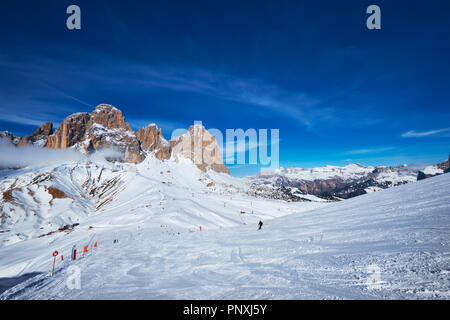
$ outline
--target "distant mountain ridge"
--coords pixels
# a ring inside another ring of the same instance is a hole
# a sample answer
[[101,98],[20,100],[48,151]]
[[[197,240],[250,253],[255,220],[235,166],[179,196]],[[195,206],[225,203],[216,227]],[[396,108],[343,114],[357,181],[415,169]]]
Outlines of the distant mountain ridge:
[[[189,159],[200,169],[205,172],[209,170],[229,174],[229,170],[224,164],[217,140],[201,125],[192,125],[185,134],[167,141],[156,124],[150,124],[134,132],[126,121],[121,111],[112,105],[100,104],[90,113],[85,112],[72,114],[65,118],[54,131],[52,122],[44,122],[31,136],[17,137],[6,131],[0,132],[0,139],[5,139],[18,148],[30,145],[50,149],[72,149],[85,154],[106,149],[113,149],[113,155],[109,155],[107,159],[137,164],[142,162],[150,153],[162,161],[171,159],[180,160],[184,158]],[[440,174],[449,172],[449,160],[435,165],[421,166],[413,165],[372,167],[359,164],[350,164],[342,167],[330,165],[323,167],[309,169],[297,168],[281,168],[271,172],[262,171],[256,176],[246,178],[253,186],[251,191],[254,195],[294,201],[308,201],[307,194],[329,200],[345,199],[391,187],[424,179]]]
[[255,188],[259,187],[259,191],[263,193],[269,189],[277,192],[281,191],[286,194],[291,194],[293,198],[302,198],[303,195],[314,195],[322,198],[331,200],[352,198],[370,192],[374,192],[395,186],[412,182],[447,172],[449,171],[449,160],[435,165],[419,166],[415,165],[389,166],[379,166],[375,167],[358,164],[350,164],[342,167],[336,166],[327,166],[308,169],[298,168],[281,168],[272,172],[261,171],[257,176],[248,177]]

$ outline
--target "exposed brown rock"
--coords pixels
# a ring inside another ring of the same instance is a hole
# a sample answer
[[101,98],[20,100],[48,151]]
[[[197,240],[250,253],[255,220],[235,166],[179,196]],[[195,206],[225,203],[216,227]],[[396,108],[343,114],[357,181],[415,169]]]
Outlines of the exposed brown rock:
[[68,198],[68,196],[61,190],[55,187],[51,186],[47,188],[48,194],[49,192],[50,196],[51,194],[53,199],[59,199]]
[[2,201],[5,202],[12,202],[16,200],[14,196],[12,195],[12,191],[15,189],[9,189],[4,192],[3,191],[3,196]]
[[47,143],[49,136],[52,134],[53,130],[53,126],[52,122],[46,122],[40,126],[31,136],[21,137],[18,142],[17,145],[18,147],[22,147],[30,144],[39,146],[44,147]]
[[30,136],[18,138],[7,132],[0,132],[0,138],[5,138],[15,145],[22,146],[32,144],[54,149],[74,148],[76,150],[87,153],[93,150],[112,149],[118,154],[111,159],[135,163],[139,163],[145,159],[145,151],[154,153],[159,160],[169,160],[173,154],[191,159],[201,170],[205,171],[209,169],[219,172],[230,173],[222,160],[219,147],[214,137],[201,125],[191,126],[186,134],[167,142],[161,134],[161,130],[155,125],[150,125],[141,129],[136,133],[130,128],[121,111],[111,105],[101,104],[91,113],[76,113],[66,117],[53,134],[53,126],[51,122],[44,123]]
[[147,151],[154,152],[156,157],[161,160],[165,160],[170,159],[171,155],[171,149],[170,144],[166,141],[162,135],[161,130],[154,124],[139,129],[136,134],[138,140],[139,140],[142,149]]
[[117,160],[122,160],[128,162],[137,163],[141,162],[144,158],[142,154],[138,140],[128,124],[126,123],[121,111],[110,105],[101,104],[91,113],[79,113],[73,114],[66,118],[49,138],[47,144],[47,148],[64,148],[75,147],[78,151],[89,152],[93,150],[112,149],[120,154]]
[[63,120],[63,121],[53,134],[49,136],[47,144],[47,148],[62,148],[62,149],[71,147],[83,141],[85,136],[87,126],[90,116],[88,113],[77,113],[69,116]]
[[52,122],[46,122],[40,126],[33,134],[32,136],[40,136],[40,135],[44,136],[48,136],[52,134],[53,130],[53,126]]
[[298,189],[305,193],[310,194],[322,194],[326,193],[331,192],[336,189],[338,185],[343,183],[338,179],[329,179],[325,180],[305,181],[304,181],[302,185],[298,187]]
[[138,139],[136,137],[135,133],[125,121],[121,111],[110,105],[100,104],[92,113],[88,125],[87,133],[90,141],[95,150],[99,150],[107,148],[111,148],[120,153],[124,161],[134,163],[142,162],[145,158],[141,151]]
[[104,104],[99,104],[96,108],[91,114],[91,120],[90,118],[91,123],[96,123],[106,128],[111,129],[124,129],[128,131],[132,131],[129,125],[125,121],[125,119],[121,111],[114,107],[110,105]]
[[191,160],[203,171],[210,169],[215,171],[229,174],[228,168],[223,163],[219,147],[215,138],[201,125],[195,125],[190,127],[187,133],[174,139],[170,140],[170,145],[172,148],[172,154],[178,156],[182,156]]
[[438,168],[443,170],[445,174],[446,173],[449,172],[450,168],[450,154],[449,156],[449,160],[447,160],[443,162],[436,165]]

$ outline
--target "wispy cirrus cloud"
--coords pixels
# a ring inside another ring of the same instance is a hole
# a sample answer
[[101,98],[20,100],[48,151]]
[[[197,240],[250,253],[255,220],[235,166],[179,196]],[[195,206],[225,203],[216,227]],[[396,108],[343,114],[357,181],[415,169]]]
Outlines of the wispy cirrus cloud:
[[[63,91],[52,84],[57,80],[61,82],[58,87],[64,87],[66,80],[83,76],[90,81],[101,83],[106,87],[113,87],[120,91],[124,83],[133,83],[135,88],[158,89],[163,89],[175,92],[187,92],[261,108],[272,113],[289,118],[306,127],[312,129],[318,122],[334,120],[339,116],[333,106],[323,103],[331,97],[318,96],[307,92],[285,88],[264,79],[256,77],[252,78],[200,68],[192,68],[184,66],[173,67],[161,66],[153,66],[106,55],[101,55],[101,60],[98,53],[90,52],[84,52],[85,62],[50,61],[40,57],[33,57],[34,63],[29,65],[20,65],[12,62],[7,65],[5,61],[0,66],[9,69],[18,70],[28,78],[33,78],[41,85],[49,89],[63,98],[91,107],[91,104],[85,101],[75,93]],[[64,70],[55,81],[53,74],[49,74],[49,70]],[[82,88],[79,92],[86,92],[92,89],[87,83],[87,88]],[[77,82],[82,87],[86,81]],[[81,73],[73,70],[88,70]],[[90,64],[93,60],[96,64]]]
[[333,112],[332,108],[328,107],[319,107],[321,100],[315,96],[302,92],[287,90],[276,85],[257,79],[241,78],[235,75],[213,72],[205,70],[181,69],[165,69],[151,67],[140,65],[127,65],[126,72],[133,72],[129,75],[134,82],[150,88],[161,88],[173,91],[178,91],[194,93],[263,108],[265,109],[294,119],[307,127],[312,127],[314,122],[319,121],[325,117],[329,117]]
[[440,136],[450,136],[450,128],[444,128],[442,129],[438,129],[426,131],[421,131],[411,130],[406,132],[401,135],[402,138],[408,138],[421,137]]
[[[4,114],[1,119],[2,121],[31,126],[39,126],[45,121],[28,117],[24,115],[16,115],[4,113]],[[0,109],[1,112],[3,112],[3,109]]]
[[381,153],[387,151],[389,151],[395,149],[394,147],[382,147],[380,148],[371,148],[352,150],[345,153],[345,154],[349,155],[364,154],[368,154]]

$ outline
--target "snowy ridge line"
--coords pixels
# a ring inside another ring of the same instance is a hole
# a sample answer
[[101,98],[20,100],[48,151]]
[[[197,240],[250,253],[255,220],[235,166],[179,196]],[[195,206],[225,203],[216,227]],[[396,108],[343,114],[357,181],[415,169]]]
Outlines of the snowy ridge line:
[[261,195],[280,194],[287,200],[290,199],[294,201],[302,201],[310,199],[317,201],[317,197],[327,201],[338,201],[362,195],[367,193],[379,191],[392,187],[421,180],[450,171],[448,160],[434,165],[425,164],[416,164],[396,166],[380,166],[374,167],[357,164],[349,164],[343,167],[333,166],[329,166],[308,169],[298,168],[281,168],[272,172],[261,171],[257,176],[245,177],[253,186],[252,193]]

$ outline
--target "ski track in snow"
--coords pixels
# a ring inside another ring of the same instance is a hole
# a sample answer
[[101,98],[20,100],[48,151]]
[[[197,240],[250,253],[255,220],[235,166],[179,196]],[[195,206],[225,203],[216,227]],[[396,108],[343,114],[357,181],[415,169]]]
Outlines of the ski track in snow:
[[[155,160],[146,161],[122,177],[122,183],[114,201],[88,215],[73,232],[17,242],[0,248],[0,277],[13,277],[34,272],[41,273],[3,292],[0,299],[450,299],[450,175],[446,174],[418,182],[364,195],[337,203],[321,203],[309,202],[295,203],[251,197],[241,192],[227,194],[227,188],[219,188],[220,183],[231,184],[243,188],[239,179],[212,173],[207,177],[187,164],[160,163]],[[92,236],[99,246],[75,262],[68,261],[72,245],[76,243],[79,252]],[[71,264],[81,268],[81,290],[66,287],[67,269]],[[52,252],[55,248],[64,255],[65,262],[58,261],[55,276],[51,278]],[[379,270],[379,283],[374,287],[369,284],[373,268]],[[215,181],[216,190],[208,189],[200,180]],[[256,230],[259,219],[264,221],[263,229]],[[241,209],[248,212],[240,216]]]

